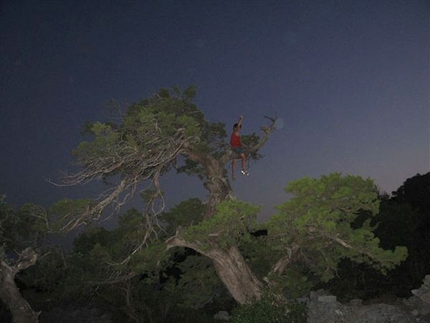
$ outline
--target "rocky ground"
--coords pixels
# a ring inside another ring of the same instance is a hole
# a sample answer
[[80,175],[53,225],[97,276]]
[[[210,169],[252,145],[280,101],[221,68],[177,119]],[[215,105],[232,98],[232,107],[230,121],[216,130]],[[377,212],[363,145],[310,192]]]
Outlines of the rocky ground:
[[308,323],[347,323],[351,322],[356,323],[406,323],[413,322],[430,323],[430,275],[427,274],[420,289],[414,290],[412,292],[414,296],[405,300],[398,300],[390,304],[378,303],[380,304],[363,305],[362,301],[358,299],[353,300],[347,304],[342,304],[338,302],[335,296],[329,295],[323,291],[311,292],[308,302]]

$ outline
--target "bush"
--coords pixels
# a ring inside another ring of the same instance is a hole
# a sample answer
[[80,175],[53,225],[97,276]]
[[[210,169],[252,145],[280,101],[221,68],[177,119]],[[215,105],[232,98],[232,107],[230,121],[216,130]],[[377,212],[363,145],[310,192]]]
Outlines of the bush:
[[232,323],[302,323],[306,323],[307,317],[306,305],[294,302],[279,306],[280,305],[274,305],[274,301],[271,297],[265,296],[259,301],[252,304],[242,305],[234,309],[232,313]]

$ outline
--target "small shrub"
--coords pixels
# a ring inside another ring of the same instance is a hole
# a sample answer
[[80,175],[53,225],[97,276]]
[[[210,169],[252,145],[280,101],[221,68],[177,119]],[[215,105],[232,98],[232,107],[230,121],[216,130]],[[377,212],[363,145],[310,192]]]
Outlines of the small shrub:
[[231,323],[306,323],[307,315],[306,306],[295,302],[279,306],[280,305],[275,305],[272,298],[265,296],[259,301],[252,304],[242,305],[233,309]]

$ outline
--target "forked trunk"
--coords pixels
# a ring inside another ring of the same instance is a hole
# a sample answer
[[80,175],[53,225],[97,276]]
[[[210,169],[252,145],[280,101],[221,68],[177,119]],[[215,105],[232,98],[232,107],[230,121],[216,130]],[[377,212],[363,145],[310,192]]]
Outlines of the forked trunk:
[[210,218],[216,213],[217,207],[220,202],[227,200],[233,199],[233,193],[230,184],[226,178],[221,176],[213,177],[207,180],[204,184],[205,188],[210,192],[209,197],[206,206],[206,211],[204,217],[206,219]]
[[218,276],[227,288],[235,300],[241,304],[247,304],[260,299],[263,291],[263,283],[258,280],[237,248],[234,246],[227,251],[214,247],[207,251],[200,249],[198,243],[190,243],[178,236],[174,236],[167,241],[168,248],[177,247],[186,247],[194,250],[211,259],[212,260]]
[[228,174],[225,166],[229,159],[224,160],[216,158],[210,155],[202,154],[197,153],[189,149],[186,153],[190,159],[202,165],[204,177],[204,187],[208,190],[209,194],[208,200],[206,206],[206,211],[204,215],[204,219],[207,219],[213,216],[216,212],[217,207],[220,202],[234,198],[233,191],[228,180]]

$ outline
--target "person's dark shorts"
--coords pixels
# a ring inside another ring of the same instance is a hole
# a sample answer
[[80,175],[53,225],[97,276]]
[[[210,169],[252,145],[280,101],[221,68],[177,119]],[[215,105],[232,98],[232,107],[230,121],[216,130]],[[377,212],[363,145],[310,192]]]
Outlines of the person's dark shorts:
[[232,150],[236,153],[240,155],[243,153],[244,153],[243,147],[232,147]]

